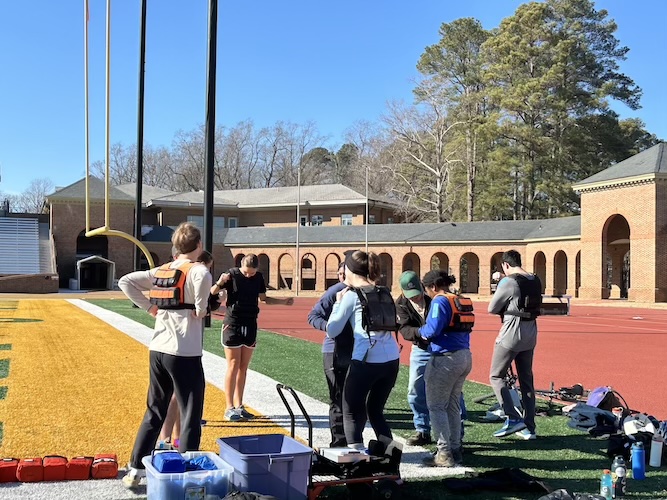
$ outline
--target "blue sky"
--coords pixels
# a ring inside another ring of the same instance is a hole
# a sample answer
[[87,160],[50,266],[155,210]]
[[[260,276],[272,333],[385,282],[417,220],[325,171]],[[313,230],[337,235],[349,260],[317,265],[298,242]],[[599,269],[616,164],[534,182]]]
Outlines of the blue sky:
[[[330,137],[329,147],[340,146],[344,130],[359,120],[375,121],[385,112],[387,100],[410,100],[418,60],[426,46],[437,42],[439,24],[461,17],[478,17],[486,28],[495,27],[522,2],[515,0],[471,0],[466,2],[447,0],[340,0],[333,2],[294,0],[287,2],[260,0],[253,2],[219,2],[217,123],[232,126],[243,120],[252,119],[258,128],[281,120],[299,123],[314,120],[322,134]],[[57,187],[70,184],[84,176],[83,39],[83,0],[4,1],[0,7],[0,138],[1,192],[21,193],[34,178],[50,178]],[[145,142],[155,145],[170,145],[177,130],[191,130],[205,121],[207,21],[208,0],[148,0]],[[619,104],[613,107],[624,117],[638,116],[646,122],[648,130],[667,139],[667,99],[663,98],[661,85],[667,78],[667,67],[664,63],[664,21],[667,17],[667,2],[656,0],[598,0],[595,7],[607,9],[619,26],[617,38],[631,49],[622,69],[643,89],[642,109],[634,112]],[[111,141],[128,145],[136,141],[139,16],[140,0],[112,1]],[[104,158],[104,54],[105,0],[91,0],[90,48],[91,58],[91,161]]]

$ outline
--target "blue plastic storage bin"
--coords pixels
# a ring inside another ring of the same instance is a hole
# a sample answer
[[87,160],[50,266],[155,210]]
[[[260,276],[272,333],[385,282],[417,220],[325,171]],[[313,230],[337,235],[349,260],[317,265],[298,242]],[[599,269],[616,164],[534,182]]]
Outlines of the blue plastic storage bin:
[[187,471],[182,473],[159,473],[151,463],[151,456],[143,457],[142,462],[146,469],[147,485],[147,500],[155,500],[214,499],[223,499],[230,491],[230,477],[233,473],[233,468],[213,452],[185,452],[182,455],[185,460],[206,456],[214,462],[218,468],[214,470]]
[[217,439],[222,459],[234,468],[232,483],[235,488],[241,491],[249,491],[274,496],[282,500],[297,500],[306,499],[313,451],[312,449],[287,436],[280,434],[259,435],[221,438]]

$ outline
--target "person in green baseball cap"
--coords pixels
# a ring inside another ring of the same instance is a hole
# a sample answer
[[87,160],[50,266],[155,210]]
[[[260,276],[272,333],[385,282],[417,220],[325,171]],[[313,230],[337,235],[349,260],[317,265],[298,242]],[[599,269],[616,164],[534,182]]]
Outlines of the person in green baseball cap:
[[410,356],[408,391],[408,403],[413,413],[413,422],[415,429],[415,435],[406,440],[407,444],[420,446],[432,443],[430,421],[426,399],[424,375],[427,362],[430,358],[430,354],[427,349],[429,343],[419,336],[419,328],[424,325],[431,301],[430,297],[424,294],[420,278],[414,271],[405,271],[400,275],[399,282],[402,293],[396,300],[397,321],[400,333],[404,339],[413,343]]

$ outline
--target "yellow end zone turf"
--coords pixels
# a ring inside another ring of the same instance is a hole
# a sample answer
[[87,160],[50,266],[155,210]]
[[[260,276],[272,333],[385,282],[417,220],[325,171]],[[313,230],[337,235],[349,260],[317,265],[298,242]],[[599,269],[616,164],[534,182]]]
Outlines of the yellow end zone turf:
[[[16,309],[9,314],[2,314],[3,318],[19,318],[33,320],[28,322],[4,322],[0,331],[2,343],[12,344],[11,350],[0,352],[0,359],[9,359],[9,374],[3,384],[8,386],[7,399],[0,401],[0,420],[4,425],[4,435],[0,450],[0,456],[24,458],[56,454],[68,457],[101,453],[117,453],[121,467],[128,462],[137,429],[144,414],[148,379],[148,351],[146,347],[100,320],[63,300],[20,300]],[[230,423],[223,420],[225,405],[224,392],[207,383],[204,412],[207,424],[203,429],[201,450],[218,452],[217,437],[286,432],[267,418],[257,418],[248,422]]]

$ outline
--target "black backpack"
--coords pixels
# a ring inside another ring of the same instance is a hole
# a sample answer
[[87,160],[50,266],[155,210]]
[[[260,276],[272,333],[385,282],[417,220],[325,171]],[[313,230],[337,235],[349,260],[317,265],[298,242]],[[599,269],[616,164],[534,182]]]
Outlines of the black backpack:
[[366,286],[353,289],[357,294],[362,306],[362,324],[366,332],[377,331],[387,331],[398,332],[396,305],[389,289],[383,286],[375,285],[373,286]]
[[520,292],[519,305],[519,312],[514,312],[506,311],[505,314],[519,316],[522,321],[533,321],[541,314],[542,294],[541,282],[538,276],[534,275],[533,279],[529,279],[525,275],[519,274],[513,274],[506,277],[516,281],[519,287]]

